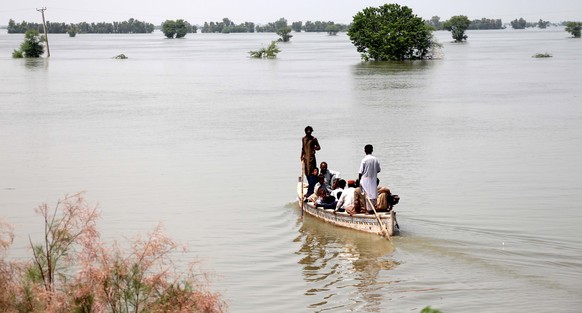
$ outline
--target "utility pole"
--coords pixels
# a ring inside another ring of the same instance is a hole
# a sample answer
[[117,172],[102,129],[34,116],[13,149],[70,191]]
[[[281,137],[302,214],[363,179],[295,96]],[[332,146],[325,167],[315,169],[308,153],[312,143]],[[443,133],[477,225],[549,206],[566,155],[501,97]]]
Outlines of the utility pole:
[[47,58],[51,57],[50,56],[50,52],[48,38],[48,31],[45,20],[44,12],[46,9],[46,7],[42,7],[44,8],[36,9],[37,11],[41,12],[42,16],[43,26],[45,37],[46,44],[47,50]]

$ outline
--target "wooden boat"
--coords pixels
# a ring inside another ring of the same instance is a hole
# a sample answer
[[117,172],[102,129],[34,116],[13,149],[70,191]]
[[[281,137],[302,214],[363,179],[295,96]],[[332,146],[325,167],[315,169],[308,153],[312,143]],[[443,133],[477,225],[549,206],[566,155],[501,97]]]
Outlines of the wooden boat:
[[[313,202],[303,202],[303,206],[302,210],[308,214],[337,226],[354,229],[360,231],[382,235],[382,229],[375,215],[373,214],[358,214],[350,215],[345,212],[337,212],[332,209],[324,209],[321,207],[316,207]],[[377,213],[380,220],[385,227],[389,236],[395,235],[399,229],[393,208],[390,212],[379,212]],[[297,186],[297,192],[299,201],[299,205],[301,205],[301,200],[307,189],[307,184],[301,183],[301,179],[300,177]]]

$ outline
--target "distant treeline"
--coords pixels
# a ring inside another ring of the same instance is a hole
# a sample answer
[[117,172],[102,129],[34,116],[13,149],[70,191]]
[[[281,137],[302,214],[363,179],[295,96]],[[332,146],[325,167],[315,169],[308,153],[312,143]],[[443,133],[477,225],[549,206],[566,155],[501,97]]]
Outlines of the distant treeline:
[[[238,24],[225,17],[222,21],[210,22],[204,22],[204,25],[200,27],[201,33],[233,33],[276,32],[280,29],[289,27],[296,32],[328,32],[331,25],[338,31],[347,31],[350,25],[336,23],[332,21],[308,21],[304,23],[301,21],[293,22],[290,26],[285,18],[262,25],[257,25],[253,22],[246,22]],[[55,23],[47,21],[47,25],[48,33],[66,33],[72,31],[76,33],[151,33],[156,29],[160,29],[161,27],[132,18],[126,21],[109,23],[105,22],[95,23],[89,23],[85,22],[77,23]],[[43,33],[44,31],[42,24],[23,21],[17,24],[13,19],[10,19],[7,27],[8,33],[24,33],[31,28]],[[188,32],[197,32],[199,26],[187,24],[189,27]]]
[[497,29],[502,29],[506,28],[504,27],[501,19],[491,19],[483,18],[481,19],[476,19],[471,21],[471,23],[468,28],[470,30],[478,30]]
[[[289,27],[296,32],[328,32],[332,27],[338,31],[347,31],[350,25],[335,23],[332,21],[308,21],[304,23],[301,21],[293,22],[290,26],[285,18],[280,18],[279,20],[262,25],[257,25],[252,22],[246,22],[238,24],[225,17],[222,21],[212,22],[204,22],[204,25],[200,27],[195,25],[188,24],[188,33],[196,33],[199,27],[202,33],[233,33],[276,32],[280,29]],[[83,22],[75,24],[57,23],[47,22],[48,33],[66,33],[72,31],[76,33],[151,33],[156,29],[160,29],[160,26],[130,18],[128,21],[106,23],[108,22],[91,23]],[[484,18],[472,20],[468,28],[470,30],[504,29],[506,27],[503,23],[501,19],[493,19]],[[7,27],[8,33],[24,33],[29,29],[35,29],[42,33],[44,32],[42,24],[26,22],[17,23],[12,19],[10,19]],[[515,29],[523,29],[527,27],[531,27],[546,28],[551,22],[540,19],[538,22],[527,22],[522,18],[518,18],[510,22],[511,27]],[[429,20],[424,21],[426,24],[432,26],[436,30],[444,30],[443,25],[445,21],[441,21],[439,16],[434,16]]]
[[232,21],[228,18],[223,18],[222,22],[204,22],[204,24],[201,28],[201,33],[250,33],[254,32],[255,28],[255,24],[252,22],[245,22],[237,25]]
[[[131,18],[129,20],[120,22],[106,23],[108,22],[92,23],[83,22],[75,24],[73,23],[68,24],[64,23],[54,23],[47,21],[46,23],[48,33],[66,33],[72,30],[77,33],[121,33],[125,34],[130,33],[152,33],[154,30],[154,24],[144,22]],[[44,32],[43,25],[39,23],[31,23],[24,21],[20,23],[16,23],[13,19],[10,19],[7,29],[9,33],[24,33],[30,29],[35,29],[42,33]]]
[[[493,19],[484,18],[472,20],[468,28],[470,30],[502,29],[506,28],[501,19]],[[549,21],[545,21],[541,19],[536,22],[528,22],[522,18],[512,20],[509,24],[512,28],[517,29],[524,29],[527,27],[536,27],[544,29],[551,24]],[[430,20],[424,21],[429,25],[433,27],[437,30],[443,30],[444,21],[440,22],[440,17],[434,15]]]
[[302,21],[294,22],[289,27],[288,22],[284,17],[274,22],[270,22],[264,25],[257,25],[252,22],[246,22],[238,24],[235,23],[228,18],[224,18],[222,21],[212,22],[204,22],[204,24],[201,28],[201,32],[206,33],[242,33],[265,32],[276,32],[282,28],[291,27],[292,31],[299,32],[303,31],[308,32],[327,32],[330,25],[336,25],[339,27],[339,31],[346,31],[350,25],[341,24],[337,24],[331,21],[326,22],[322,21],[307,21],[304,26]]
[[[468,29],[473,30],[499,29],[506,28],[503,24],[501,19],[493,19],[484,18],[472,20],[468,28]],[[434,15],[430,20],[424,21],[429,25],[433,27],[437,30],[444,30],[443,24],[444,26],[445,21],[440,21],[440,17]]]
[[524,19],[523,18],[519,18],[512,21],[510,23],[513,29],[521,29],[537,27],[543,29],[545,29],[551,23],[548,21],[544,21],[541,19],[537,22],[528,22]]

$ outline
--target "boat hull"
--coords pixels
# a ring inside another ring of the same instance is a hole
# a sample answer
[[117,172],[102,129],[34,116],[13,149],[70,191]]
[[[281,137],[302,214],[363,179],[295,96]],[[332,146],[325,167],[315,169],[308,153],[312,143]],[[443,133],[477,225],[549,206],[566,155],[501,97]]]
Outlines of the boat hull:
[[[302,210],[306,213],[317,218],[341,227],[349,228],[360,231],[382,235],[382,230],[377,218],[374,214],[358,214],[350,215],[344,212],[337,212],[331,209],[324,209],[320,207],[316,207],[313,202],[303,202],[303,206]],[[396,222],[394,209],[389,212],[379,212],[378,215],[380,220],[385,226],[390,237],[396,234]],[[302,201],[301,200],[302,196],[306,190],[306,187],[300,181],[297,186],[299,204],[301,205]]]

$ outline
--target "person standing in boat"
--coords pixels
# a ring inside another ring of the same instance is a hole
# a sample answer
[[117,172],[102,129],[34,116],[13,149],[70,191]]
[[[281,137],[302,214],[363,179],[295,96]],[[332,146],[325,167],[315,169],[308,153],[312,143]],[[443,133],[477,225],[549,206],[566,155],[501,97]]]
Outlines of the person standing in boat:
[[300,159],[303,162],[304,172],[305,175],[310,175],[313,171],[314,168],[317,168],[317,163],[315,153],[316,155],[316,151],[320,150],[320,146],[318,141],[316,137],[312,136],[313,129],[310,125],[305,128],[305,135],[302,139],[302,147]]
[[[360,185],[363,190],[371,201],[373,206],[376,206],[376,201],[378,197],[377,182],[378,180],[377,175],[381,170],[380,164],[377,158],[372,155],[373,149],[373,145],[368,144],[364,148],[366,155],[362,160],[360,166],[359,173],[359,177]],[[367,202],[367,210],[370,214],[373,210],[372,206]]]

